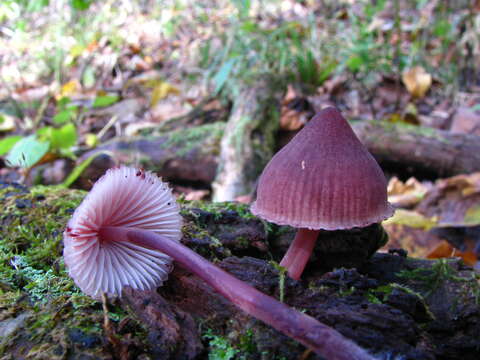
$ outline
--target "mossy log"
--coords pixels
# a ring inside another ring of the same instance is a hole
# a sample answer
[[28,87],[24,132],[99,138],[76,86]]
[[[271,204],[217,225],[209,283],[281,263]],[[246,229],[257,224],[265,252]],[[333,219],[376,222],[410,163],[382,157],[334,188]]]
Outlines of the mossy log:
[[154,172],[168,180],[198,182],[209,184],[213,182],[217,169],[221,138],[224,132],[225,123],[221,122],[210,123],[172,131],[159,133],[153,132],[145,135],[127,138],[118,138],[99,147],[94,150],[83,155],[82,160],[99,151],[107,151],[112,153],[113,162],[129,165],[141,166]]
[[[218,169],[228,163],[224,169],[235,166],[236,170],[229,173],[232,181],[224,179],[225,185],[224,189],[245,189],[238,193],[249,192],[261,170],[272,154],[270,145],[275,141],[272,123],[268,122],[272,128],[254,131],[252,122],[245,122],[249,131],[242,133],[239,124],[233,125],[233,119],[231,125],[219,122],[185,128],[163,133],[152,133],[137,137],[116,139],[93,151],[107,150],[113,152],[113,158],[117,163],[141,165],[156,172],[164,178],[174,181],[199,182],[209,186],[215,180],[218,186],[221,175],[216,176]],[[407,125],[400,125],[377,122],[361,122],[353,125],[356,134],[385,169],[404,174],[409,173],[435,178],[480,171],[480,137],[474,135],[458,134],[433,129]],[[226,163],[222,158],[222,142],[235,135],[231,127],[239,126],[236,141],[246,141],[237,150],[231,148],[223,154],[229,153],[230,159]],[[247,155],[236,158],[236,151],[244,151],[248,142],[252,146]],[[246,159],[250,158],[252,162],[240,162],[234,166],[234,162],[241,158]],[[242,176],[236,177],[242,168],[246,171]],[[248,141],[243,138],[249,134],[252,135]],[[100,161],[101,164],[112,165],[108,162]],[[265,147],[259,152],[259,144]],[[239,182],[236,186],[234,180],[239,178]],[[84,159],[93,152],[84,155]],[[102,168],[99,174],[107,170]]]
[[480,171],[480,137],[468,134],[457,134],[446,131],[418,126],[377,122],[362,122],[354,124],[354,130],[357,135],[384,168],[400,169],[411,169],[411,173],[419,173],[431,177],[443,177]]
[[[20,185],[0,183],[0,205],[3,210],[0,221],[0,359],[204,359],[209,358],[288,359],[320,359],[313,354],[307,355],[304,347],[262,323],[242,313],[198,278],[180,268],[175,268],[167,282],[157,291],[138,291],[125,288],[123,299],[111,302],[106,306],[83,295],[67,275],[62,258],[62,232],[68,219],[85,194],[79,191],[40,187],[28,189]],[[317,266],[323,260],[312,258],[301,281],[295,281],[285,277],[273,261],[279,261],[294,233],[293,229],[267,224],[251,215],[247,206],[233,203],[181,202],[184,225],[182,242],[242,280],[333,327],[382,359],[402,358],[407,359],[478,359],[480,355],[480,296],[479,275],[456,259],[432,261],[414,259],[395,254],[377,254],[360,262],[356,269],[327,269]],[[318,245],[316,249],[316,258],[340,258],[331,246]],[[357,231],[350,234],[350,243],[363,235]],[[377,230],[371,228],[364,239],[373,238]],[[339,265],[330,261],[330,267]]]

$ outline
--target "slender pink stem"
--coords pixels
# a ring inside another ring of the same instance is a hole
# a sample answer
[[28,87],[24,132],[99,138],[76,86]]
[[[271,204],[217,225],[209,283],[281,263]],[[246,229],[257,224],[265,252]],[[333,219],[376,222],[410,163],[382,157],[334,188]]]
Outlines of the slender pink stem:
[[248,314],[268,324],[279,331],[303,344],[317,353],[330,360],[373,360],[374,358],[363,349],[332,328],[307,315],[293,309],[234,277],[205,259],[180,243],[156,234],[151,231],[118,227],[105,227],[100,230],[100,235],[118,241],[131,241],[142,246],[158,250],[170,256],[180,265],[202,279],[230,301]]
[[299,228],[294,239],[280,263],[281,266],[287,268],[289,276],[295,280],[299,280],[307,263],[311,256],[318,236],[319,230],[312,230],[304,228]]

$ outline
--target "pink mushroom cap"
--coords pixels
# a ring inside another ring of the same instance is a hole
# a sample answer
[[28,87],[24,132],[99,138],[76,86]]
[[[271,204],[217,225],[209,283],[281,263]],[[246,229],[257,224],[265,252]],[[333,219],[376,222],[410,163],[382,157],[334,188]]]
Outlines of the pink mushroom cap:
[[269,162],[260,177],[257,192],[257,198],[251,207],[252,213],[269,221],[281,225],[288,225],[299,228],[334,230],[361,227],[384,220],[392,215],[394,211],[392,207],[387,201],[387,184],[384,174],[376,161],[356,136],[348,123],[336,108],[330,107],[320,112],[285,146]]
[[103,177],[99,179],[74,213],[64,233],[64,258],[69,274],[82,291],[95,298],[100,298],[103,292],[112,297],[120,295],[123,287],[127,285],[136,289],[146,289],[161,285],[165,281],[172,266],[170,257],[158,251],[110,236],[100,236],[100,230],[104,227],[118,227],[148,230],[173,240],[180,240],[182,222],[178,206],[170,188],[153,173],[122,166],[108,170]]

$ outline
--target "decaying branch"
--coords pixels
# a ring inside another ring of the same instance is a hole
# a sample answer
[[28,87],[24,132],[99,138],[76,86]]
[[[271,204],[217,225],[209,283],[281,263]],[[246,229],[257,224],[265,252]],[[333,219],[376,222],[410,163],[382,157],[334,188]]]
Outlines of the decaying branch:
[[456,134],[450,132],[417,126],[401,125],[377,122],[363,122],[354,125],[354,130],[359,138],[382,165],[390,164],[396,167],[408,168],[425,173],[442,177],[474,172],[480,170],[480,137],[474,135]]

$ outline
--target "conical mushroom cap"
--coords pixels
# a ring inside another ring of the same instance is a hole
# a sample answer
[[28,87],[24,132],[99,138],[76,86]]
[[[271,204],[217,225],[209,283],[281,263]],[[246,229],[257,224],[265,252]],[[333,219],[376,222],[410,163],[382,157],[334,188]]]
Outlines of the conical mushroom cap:
[[108,170],[104,176],[98,180],[71,218],[64,233],[64,255],[65,263],[70,275],[78,286],[87,294],[98,299],[103,292],[110,296],[120,295],[123,287],[127,285],[137,289],[147,289],[161,284],[167,277],[171,269],[171,258],[161,252],[143,247],[130,242],[101,238],[99,234],[102,227],[113,226],[149,230],[173,240],[180,240],[182,222],[178,206],[170,188],[153,173],[125,166]]
[[257,191],[257,199],[251,208],[252,213],[271,222],[300,228],[334,230],[361,227],[384,220],[393,214],[393,209],[387,201],[387,184],[384,174],[375,160],[358,139],[348,123],[336,108],[330,107],[320,112],[285,146],[268,163],[260,178]]

